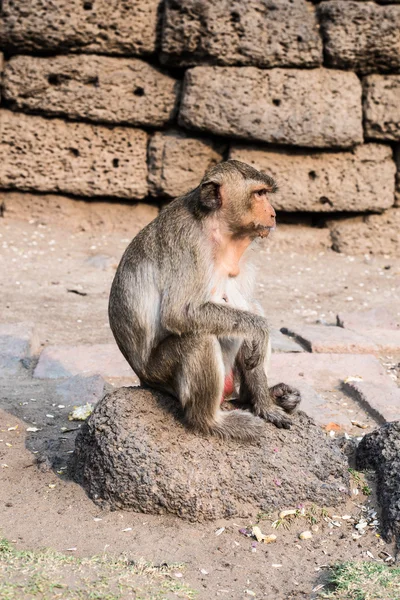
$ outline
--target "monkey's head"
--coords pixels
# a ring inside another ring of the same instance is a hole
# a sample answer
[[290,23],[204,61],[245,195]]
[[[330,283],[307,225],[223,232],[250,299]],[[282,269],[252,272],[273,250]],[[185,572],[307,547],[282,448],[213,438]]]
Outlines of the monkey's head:
[[234,160],[229,160],[215,166],[208,171],[201,182],[199,188],[200,194],[199,199],[201,207],[206,213],[218,215],[235,237],[267,237],[270,231],[276,227],[276,213],[270,202],[270,195],[277,191],[277,185],[273,178],[240,161]]

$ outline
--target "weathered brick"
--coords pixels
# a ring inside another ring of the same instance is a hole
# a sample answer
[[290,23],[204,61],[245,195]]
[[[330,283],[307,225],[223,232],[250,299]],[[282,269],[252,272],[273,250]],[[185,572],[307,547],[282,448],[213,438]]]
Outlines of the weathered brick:
[[344,328],[362,332],[368,329],[377,329],[381,328],[387,330],[400,330],[400,315],[399,315],[385,307],[378,307],[366,311],[348,312],[343,311],[337,314],[337,325]]
[[317,147],[348,147],[363,141],[361,98],[361,84],[354,73],[323,69],[308,70],[288,69],[261,70],[253,67],[232,68],[216,67],[196,67],[186,71],[180,114],[180,123],[184,126],[222,135],[282,144]]
[[376,72],[400,71],[400,54],[399,50],[400,38],[400,6],[380,6],[372,2],[354,2],[346,0],[337,1],[327,1],[320,3],[318,10],[324,42],[324,53],[329,66],[344,69],[351,69],[365,73]]
[[295,340],[288,336],[281,333],[280,329],[270,328],[270,337],[272,349],[272,352],[304,352],[304,348],[298,344]]
[[157,132],[151,138],[149,146],[149,190],[154,195],[164,195],[172,198],[179,196],[196,187],[208,169],[222,160],[221,148],[210,140],[191,137],[180,132],[172,131],[168,132]]
[[85,196],[114,196],[124,198],[142,199],[147,193],[147,166],[146,162],[147,142],[147,134],[139,129],[117,127],[113,129],[81,123],[68,123],[58,119],[48,120],[41,117],[23,115],[4,110],[0,112],[0,126],[2,133],[0,144],[0,186],[7,189],[33,190],[47,192],[53,191]]
[[56,394],[61,401],[68,406],[81,405],[88,403],[95,404],[100,400],[107,391],[108,387],[105,381],[101,375],[91,375],[87,376],[79,374],[69,378],[56,386]]
[[73,119],[137,125],[163,126],[174,118],[177,108],[179,89],[179,82],[145,62],[141,60],[88,55],[63,55],[49,58],[26,56],[14,56],[6,65],[4,77],[4,97],[12,103],[13,108],[25,111],[43,112],[50,115],[65,116]]
[[382,385],[370,381],[366,382],[362,381],[354,381],[350,382],[343,382],[342,389],[347,393],[355,398],[359,403],[363,405],[372,416],[381,423],[400,420],[400,389],[393,385]]
[[364,116],[364,129],[366,137],[371,139],[386,140],[392,140],[396,141],[400,140],[400,75],[371,75],[364,78],[363,82],[364,96],[363,104]]
[[274,177],[279,184],[279,191],[273,198],[274,207],[279,210],[292,211],[326,212],[349,211],[378,211],[391,207],[394,202],[394,193],[396,168],[390,147],[382,144],[367,144],[358,146],[349,152],[325,152],[286,150],[272,150],[240,145],[231,146],[230,157],[253,165],[258,169]]
[[117,0],[19,0],[2,0],[2,24],[0,24],[0,45],[14,52],[27,52],[44,51],[61,52],[69,51],[135,55],[149,54],[155,51],[158,15],[160,0],[133,0],[125,2]]
[[285,327],[280,330],[287,335],[293,336],[295,340],[302,344],[309,352],[318,353],[335,353],[342,354],[346,353],[353,354],[371,354],[379,352],[376,344],[367,337],[356,332],[336,326],[306,325],[301,324],[291,327]]
[[21,367],[21,361],[31,357],[38,349],[38,340],[35,332],[35,328],[33,324],[28,322],[8,324],[0,324],[0,378],[5,378],[15,376],[19,371]]
[[115,344],[94,344],[96,345],[60,346],[48,346],[43,350],[41,354],[33,376],[37,378],[52,379],[56,379],[70,377],[77,375],[99,374],[106,378],[129,378],[137,381],[137,378]]
[[400,207],[400,145],[397,145],[395,149],[395,159],[397,167],[396,183],[395,202],[395,206]]
[[314,8],[304,0],[276,0],[272,3],[255,0],[210,0],[206,2],[199,2],[195,0],[167,0],[163,24],[162,43],[162,60],[171,64],[185,66],[200,64],[251,65],[263,67],[296,66],[312,67],[322,64],[322,44]]
[[328,222],[331,231],[332,245],[333,249],[350,255],[371,253],[372,254],[392,254],[397,257],[400,252],[400,238],[399,234],[400,226],[400,208],[392,208],[379,215],[370,215],[363,217],[357,217]]

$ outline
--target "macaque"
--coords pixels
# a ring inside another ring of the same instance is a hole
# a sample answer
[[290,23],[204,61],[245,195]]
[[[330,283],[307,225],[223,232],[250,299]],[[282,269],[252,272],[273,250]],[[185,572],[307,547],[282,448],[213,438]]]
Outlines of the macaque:
[[[133,239],[123,255],[112,285],[109,304],[110,325],[120,350],[144,386],[167,392],[181,403],[186,425],[196,432],[247,441],[257,440],[265,430],[264,419],[279,427],[289,428],[291,423],[287,415],[295,410],[300,401],[299,392],[284,383],[268,388],[267,367],[270,351],[268,324],[259,305],[252,298],[252,270],[246,253],[255,239],[267,237],[276,225],[276,215],[269,199],[278,189],[273,179],[241,161],[229,160],[211,168],[204,177],[198,187],[173,201]],[[221,398],[231,395],[236,390],[239,403],[249,406],[251,410],[220,410]]]

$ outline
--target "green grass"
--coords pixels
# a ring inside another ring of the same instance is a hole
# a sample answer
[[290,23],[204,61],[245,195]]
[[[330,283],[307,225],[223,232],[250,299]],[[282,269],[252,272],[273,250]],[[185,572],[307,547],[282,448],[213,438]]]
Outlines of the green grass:
[[[368,562],[345,562],[335,565],[332,569],[329,584],[320,593],[320,598],[332,600],[400,600],[400,568],[390,567],[382,563]],[[332,591],[326,591],[327,587]]]
[[162,600],[177,598],[191,600],[195,598],[196,592],[188,587],[182,580],[175,577],[175,573],[183,571],[183,564],[155,565],[144,560],[132,561],[126,557],[114,558],[107,556],[98,556],[82,559],[49,550],[33,551],[18,551],[6,539],[0,539],[0,596],[1,600],[152,600]]

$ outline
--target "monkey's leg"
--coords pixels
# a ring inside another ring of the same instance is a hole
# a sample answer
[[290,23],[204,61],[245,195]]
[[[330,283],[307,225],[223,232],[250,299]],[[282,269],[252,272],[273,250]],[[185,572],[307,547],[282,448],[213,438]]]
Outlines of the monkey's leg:
[[293,412],[300,401],[300,396],[298,391],[285,384],[279,384],[271,388],[268,387],[268,382],[266,370],[268,360],[268,356],[265,357],[264,363],[251,370],[246,369],[243,357],[247,353],[243,346],[249,342],[244,342],[238,353],[236,360],[236,369],[239,377],[240,385],[240,400],[253,406],[253,413],[271,422],[280,428],[290,428],[291,420],[286,416],[285,412]]
[[213,434],[223,438],[231,438],[246,441],[258,440],[264,429],[262,421],[247,411],[238,411],[224,412],[219,409],[224,386],[225,371],[220,344],[215,336],[196,335],[171,336],[162,342],[158,348],[154,351],[146,369],[145,377],[141,378],[147,385],[160,389],[164,389],[179,399],[183,407],[186,422],[191,429],[206,434]]

